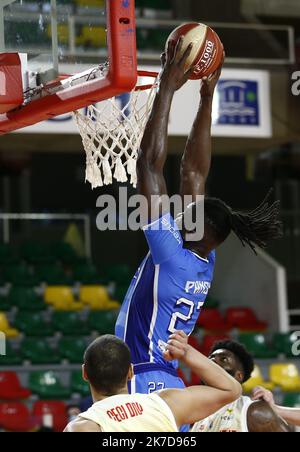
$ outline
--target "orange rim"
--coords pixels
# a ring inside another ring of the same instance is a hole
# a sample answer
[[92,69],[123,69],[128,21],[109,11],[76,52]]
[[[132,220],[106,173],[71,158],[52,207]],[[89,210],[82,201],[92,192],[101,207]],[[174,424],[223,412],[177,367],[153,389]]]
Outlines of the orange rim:
[[[143,70],[138,70],[137,72],[139,77],[147,77],[157,79],[159,73],[158,72],[154,72]],[[152,88],[154,84],[153,82],[152,84],[142,85],[138,85],[135,87],[135,91],[139,91],[148,90]]]

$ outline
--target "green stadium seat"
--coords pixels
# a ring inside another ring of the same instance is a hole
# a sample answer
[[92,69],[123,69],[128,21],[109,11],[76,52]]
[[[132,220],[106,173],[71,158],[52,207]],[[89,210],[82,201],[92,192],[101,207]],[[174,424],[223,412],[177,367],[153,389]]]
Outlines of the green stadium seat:
[[16,286],[27,286],[32,287],[38,284],[38,281],[36,277],[29,269],[25,264],[21,264],[17,265],[11,265],[6,267],[3,273],[4,273],[4,277],[6,280],[6,282],[10,282],[12,284]]
[[244,333],[239,335],[239,340],[254,357],[261,359],[276,358],[278,354],[276,350],[270,348],[266,341],[266,337],[262,334],[256,333]]
[[114,292],[114,299],[115,299],[121,303],[122,303],[128,290],[129,286],[129,284],[125,284],[123,285],[117,285],[117,286]]
[[298,339],[298,336],[294,333],[275,333],[273,337],[273,341],[274,347],[277,351],[280,354],[284,354],[286,357],[291,358],[297,357],[293,354],[292,349],[293,346]]
[[58,345],[58,349],[62,357],[66,359],[71,363],[80,364],[83,362],[83,357],[86,347],[86,341],[82,338],[73,338],[63,337],[60,341]]
[[13,348],[10,341],[6,341],[6,356],[0,355],[0,366],[11,366],[18,365],[22,364],[22,358],[19,351]]
[[103,278],[101,278],[98,271],[92,263],[88,262],[86,263],[82,263],[78,265],[75,266],[73,272],[74,276],[74,280],[81,283],[83,285],[92,285],[103,284],[104,282]]
[[288,407],[300,408],[300,394],[299,392],[297,393],[289,393],[285,394],[282,404],[283,406]]
[[72,392],[77,393],[79,393],[82,397],[86,397],[90,395],[90,389],[89,384],[85,381],[83,379],[81,370],[77,371],[73,371],[71,375],[71,388]]
[[204,307],[206,308],[204,309],[215,309],[219,308],[220,304],[220,302],[212,296],[208,295],[206,298]]
[[62,266],[60,265],[43,265],[45,266],[40,266],[36,268],[36,274],[41,282],[48,283],[46,284],[55,286],[59,285],[62,285],[67,286],[72,284],[72,279],[71,277],[66,275]]
[[78,258],[78,257],[74,249],[68,243],[64,242],[57,242],[52,245],[52,250],[57,259],[64,263],[69,264],[75,263]]
[[116,282],[117,284],[124,285],[129,285],[134,275],[133,271],[131,269],[128,265],[124,264],[117,264],[115,265],[109,265],[106,270],[106,272],[107,280],[111,282]]
[[96,331],[100,334],[114,334],[115,326],[119,311],[117,310],[111,310],[109,311],[94,311],[90,313],[88,320],[88,324],[90,328],[94,331]]
[[35,371],[30,374],[29,379],[29,387],[33,394],[37,395],[41,398],[45,400],[50,399],[67,399],[70,395],[70,389],[62,385],[61,381],[58,375],[52,371]]
[[0,310],[1,312],[10,311],[10,309],[14,306],[12,306],[8,297],[0,296]]
[[42,316],[38,313],[19,312],[16,316],[14,324],[27,336],[33,336],[42,337],[51,336],[53,333],[53,328],[52,324],[45,321]]
[[49,247],[41,243],[33,241],[29,241],[24,243],[21,247],[21,254],[23,258],[31,264],[49,264],[54,262],[55,258]]
[[46,341],[41,339],[35,338],[25,338],[21,345],[21,353],[24,359],[29,360],[33,364],[55,364],[60,362],[60,358],[59,353],[55,350],[49,347]]
[[88,334],[89,330],[87,324],[81,320],[76,312],[66,311],[57,311],[53,313],[52,322],[54,327],[56,331],[60,331],[65,335],[75,335],[82,334],[80,335]]
[[30,311],[34,312],[37,311],[41,311],[47,308],[42,297],[38,296],[32,288],[19,286],[16,287],[12,287],[8,295],[8,302],[11,304],[9,305],[18,307],[20,311]]
[[0,243],[0,265],[15,264],[19,261],[18,260],[14,255],[14,254],[13,250],[11,246],[7,244]]

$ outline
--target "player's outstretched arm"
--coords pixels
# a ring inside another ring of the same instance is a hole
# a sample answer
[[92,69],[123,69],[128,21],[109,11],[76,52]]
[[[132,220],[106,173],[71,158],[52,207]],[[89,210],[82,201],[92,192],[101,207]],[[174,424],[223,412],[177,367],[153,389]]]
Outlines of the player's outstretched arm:
[[180,331],[170,336],[167,347],[167,351],[164,356],[166,360],[179,359],[196,374],[206,384],[202,386],[194,386],[181,390],[175,389],[166,390],[159,393],[172,410],[178,426],[185,424],[192,424],[209,416],[217,411],[226,404],[230,403],[239,398],[242,392],[241,386],[238,382],[219,366],[196,350],[187,343],[187,337],[184,332]]
[[225,53],[223,60],[219,68],[211,77],[202,79],[202,84],[200,92],[201,95],[199,107],[194,123],[187,141],[181,164],[181,195],[192,195],[195,201],[197,195],[205,195],[205,184],[210,170],[212,146],[211,139],[212,105],[215,88],[220,77],[225,56]]
[[174,93],[187,81],[192,69],[187,72],[185,70],[185,63],[192,49],[192,44],[188,47],[182,56],[179,55],[184,40],[180,39],[176,45],[171,41],[168,46],[167,53],[162,55],[163,68],[160,77],[159,88],[153,106],[152,111],[146,126],[141,144],[137,164],[138,186],[138,191],[147,198],[149,209],[151,204],[151,198],[154,194],[160,196],[168,193],[167,192],[163,171],[167,155],[168,125],[170,111]]
[[300,426],[300,408],[293,408],[277,406],[274,399],[272,392],[260,386],[258,386],[253,390],[252,397],[253,400],[263,401],[268,404],[277,415],[278,416],[289,424],[295,426]]

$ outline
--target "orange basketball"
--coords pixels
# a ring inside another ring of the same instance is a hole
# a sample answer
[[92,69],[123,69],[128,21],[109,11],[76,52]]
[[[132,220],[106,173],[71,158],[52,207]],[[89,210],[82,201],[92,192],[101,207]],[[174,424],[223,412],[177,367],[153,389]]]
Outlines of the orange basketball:
[[192,66],[196,66],[196,67],[189,79],[200,79],[213,73],[219,66],[222,60],[224,47],[217,33],[205,24],[192,22],[194,23],[186,23],[181,25],[175,29],[173,31],[167,39],[166,50],[169,42],[171,41],[177,42],[182,35],[183,37],[183,45],[180,53],[183,54],[190,43],[193,43],[193,47],[189,56],[186,62],[186,71]]

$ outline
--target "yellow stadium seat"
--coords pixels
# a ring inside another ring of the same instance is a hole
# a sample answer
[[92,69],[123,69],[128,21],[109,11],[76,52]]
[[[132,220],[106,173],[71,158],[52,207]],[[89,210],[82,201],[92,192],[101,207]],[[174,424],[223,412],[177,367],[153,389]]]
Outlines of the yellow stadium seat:
[[269,390],[273,390],[275,386],[275,384],[271,382],[268,382],[264,380],[260,369],[259,366],[255,365],[255,367],[253,371],[250,379],[243,384],[243,388],[246,393],[250,392],[257,386],[261,386]]
[[95,47],[99,48],[102,47],[106,47],[106,31],[104,27],[90,26],[83,26],[81,31],[81,35],[76,38],[76,41],[77,45],[82,45]]
[[106,287],[99,285],[93,285],[89,286],[82,286],[80,290],[80,301],[85,304],[89,306],[90,308],[95,310],[99,309],[107,309],[107,306],[110,300],[109,294],[108,293]]
[[20,334],[18,330],[11,327],[5,314],[5,313],[0,312],[0,331],[5,334],[7,338],[12,338],[16,337]]
[[71,287],[65,286],[48,286],[45,291],[44,297],[46,303],[51,305],[55,310],[71,311],[75,311],[83,309],[83,304],[75,300]]
[[[69,26],[66,24],[58,24],[57,26],[57,30],[58,42],[61,44],[68,44],[69,40]],[[51,24],[48,24],[47,29],[47,33],[48,37],[52,38],[52,29]]]
[[298,370],[295,364],[275,364],[271,365],[270,370],[270,376],[271,380],[275,385],[280,386],[283,391],[300,391],[300,378]]

